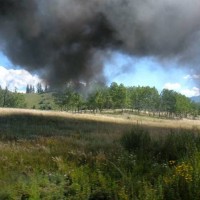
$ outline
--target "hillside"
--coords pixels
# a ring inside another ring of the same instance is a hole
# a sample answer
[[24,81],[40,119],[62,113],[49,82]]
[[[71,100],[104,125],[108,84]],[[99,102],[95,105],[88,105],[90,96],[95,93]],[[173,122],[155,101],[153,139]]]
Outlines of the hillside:
[[57,109],[57,107],[54,102],[54,97],[53,99],[52,93],[44,93],[40,94],[36,93],[31,93],[27,94],[24,94],[26,105],[28,109],[32,109],[49,110],[53,110]]

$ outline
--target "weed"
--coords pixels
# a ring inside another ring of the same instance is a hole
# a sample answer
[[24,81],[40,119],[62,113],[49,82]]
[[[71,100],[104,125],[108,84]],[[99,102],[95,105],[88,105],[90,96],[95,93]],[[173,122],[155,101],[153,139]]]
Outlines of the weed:
[[[26,112],[11,114],[3,114],[0,117],[0,199],[10,200],[17,199],[67,199],[72,200],[77,199],[84,200],[101,199],[124,200],[134,199],[143,200],[147,199],[162,200],[175,200],[179,199],[188,200],[198,200],[200,195],[200,139],[198,129],[194,130],[167,129],[151,127],[145,128],[141,125],[136,125],[116,122],[112,120],[106,122],[94,115],[95,120],[83,114],[84,118],[79,115],[69,115],[60,113],[57,115],[51,111],[46,114],[34,110],[32,114]],[[155,137],[162,133],[164,137]]]

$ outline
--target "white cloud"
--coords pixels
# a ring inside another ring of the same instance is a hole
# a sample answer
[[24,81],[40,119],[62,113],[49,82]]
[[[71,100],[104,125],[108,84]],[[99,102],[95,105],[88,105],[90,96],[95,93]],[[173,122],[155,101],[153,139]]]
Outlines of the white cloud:
[[191,79],[191,75],[187,74],[189,75],[184,76],[183,78],[187,80],[190,79]]
[[173,90],[177,90],[181,88],[181,84],[179,83],[167,83],[164,85],[164,89]]
[[183,77],[183,78],[187,80],[198,79],[200,79],[200,75],[196,74],[191,75],[189,74]]
[[16,70],[12,69],[7,69],[4,67],[0,66],[0,84],[2,88],[5,88],[7,86],[9,90],[14,91],[16,87],[18,92],[25,92],[25,89],[28,83],[29,84],[36,86],[37,83],[42,81],[41,80],[37,75],[31,75],[28,71],[21,69]]
[[199,96],[200,94],[200,88],[194,87],[190,88],[186,87],[184,87],[179,83],[167,83],[164,85],[164,89],[167,89],[176,91],[188,97],[197,96]]
[[190,89],[186,88],[188,89],[183,89],[179,92],[182,94],[183,94],[188,97],[197,96],[199,96],[200,94],[200,89],[196,87],[194,87]]

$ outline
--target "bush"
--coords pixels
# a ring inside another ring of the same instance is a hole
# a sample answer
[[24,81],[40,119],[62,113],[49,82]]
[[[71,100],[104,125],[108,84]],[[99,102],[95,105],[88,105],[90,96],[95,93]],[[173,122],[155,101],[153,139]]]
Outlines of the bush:
[[99,191],[95,191],[94,193],[90,195],[89,200],[112,200],[113,198],[111,197],[113,196],[108,193],[108,192],[100,190]]
[[39,103],[40,105],[45,103],[44,99],[43,99],[42,100],[41,99]]
[[141,158],[145,158],[144,157],[148,158],[152,160],[152,158],[157,162],[164,162],[172,160],[177,160],[181,158],[188,157],[190,157],[196,150],[200,150],[200,136],[198,132],[194,133],[195,131],[186,130],[172,131],[165,137],[163,137],[157,140],[152,140],[147,130],[144,129],[140,127],[137,126],[129,132],[124,134],[121,138],[120,142],[124,149],[128,151],[128,152],[132,152],[134,153]]
[[5,192],[1,193],[0,194],[0,199],[3,200],[12,200],[12,199],[9,194],[8,194]]
[[128,151],[130,152],[141,153],[146,153],[150,150],[152,141],[150,136],[147,130],[140,128],[142,127],[137,126],[136,127],[131,130],[131,131],[127,133],[122,136],[120,141],[122,146]]
[[165,138],[161,139],[156,142],[154,142],[154,152],[153,150],[154,155],[158,161],[164,161],[177,160],[181,158],[188,157],[190,157],[196,150],[200,148],[200,139],[199,134],[195,134],[194,131],[186,130],[180,130],[179,132],[171,131]]
[[41,104],[43,105],[40,105],[39,109],[42,110],[52,110],[52,107],[50,105],[46,104]]

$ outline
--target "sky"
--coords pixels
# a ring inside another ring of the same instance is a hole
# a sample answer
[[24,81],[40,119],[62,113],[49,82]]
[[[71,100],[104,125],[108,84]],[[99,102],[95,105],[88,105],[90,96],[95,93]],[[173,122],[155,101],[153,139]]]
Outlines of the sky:
[[199,79],[199,76],[194,74],[190,71],[180,66],[174,62],[163,63],[161,67],[161,62],[155,61],[157,60],[151,57],[139,58],[134,58],[123,54],[117,53],[106,65],[104,72],[108,78],[110,84],[112,82],[122,83],[127,86],[145,86],[156,87],[160,93],[164,88],[176,91],[189,97],[194,96],[200,96],[200,91],[197,87],[194,80]]
[[14,91],[16,90],[23,93],[27,90],[26,89],[27,84],[31,84],[35,86],[40,82],[42,81],[36,74],[32,74],[25,70],[19,66],[14,66],[5,55],[1,52],[0,53],[0,86],[3,88],[8,87],[9,90]]
[[[161,92],[163,88],[174,90],[183,94],[189,97],[200,95],[200,70],[199,66],[200,60],[200,1],[198,0],[147,0],[143,1],[137,0],[89,0],[85,1],[81,0],[56,1],[52,0],[44,1],[39,0],[23,1],[19,4],[18,1],[8,0],[1,0],[0,7],[0,54],[0,83],[3,87],[7,86],[11,90],[24,91],[27,84],[34,84],[40,80],[38,74],[45,78],[46,82],[55,87],[60,87],[68,81],[76,81],[87,82],[95,80],[103,82],[105,79],[108,85],[112,82],[122,83],[126,86],[148,86],[155,87]],[[5,57],[2,53],[3,51],[9,58]],[[24,71],[25,68],[30,71]],[[13,64],[8,60],[12,60]]]
[[[173,63],[163,63],[163,65],[170,65],[171,67],[163,66],[153,58],[149,57],[141,58],[131,57],[118,52],[115,52],[104,64],[104,73],[107,80],[107,84],[109,85],[113,82],[122,83],[126,86],[145,86],[156,87],[160,93],[164,88],[176,91],[189,97],[194,96],[200,95],[200,90],[195,84],[195,79],[199,79],[199,76],[188,71],[184,70],[179,66]],[[30,73],[19,66],[14,66],[4,54],[0,51],[0,84],[2,88],[8,87],[10,90],[14,91],[16,88],[18,92],[25,92],[26,85],[29,84],[36,85],[37,83],[42,81],[37,74]]]

